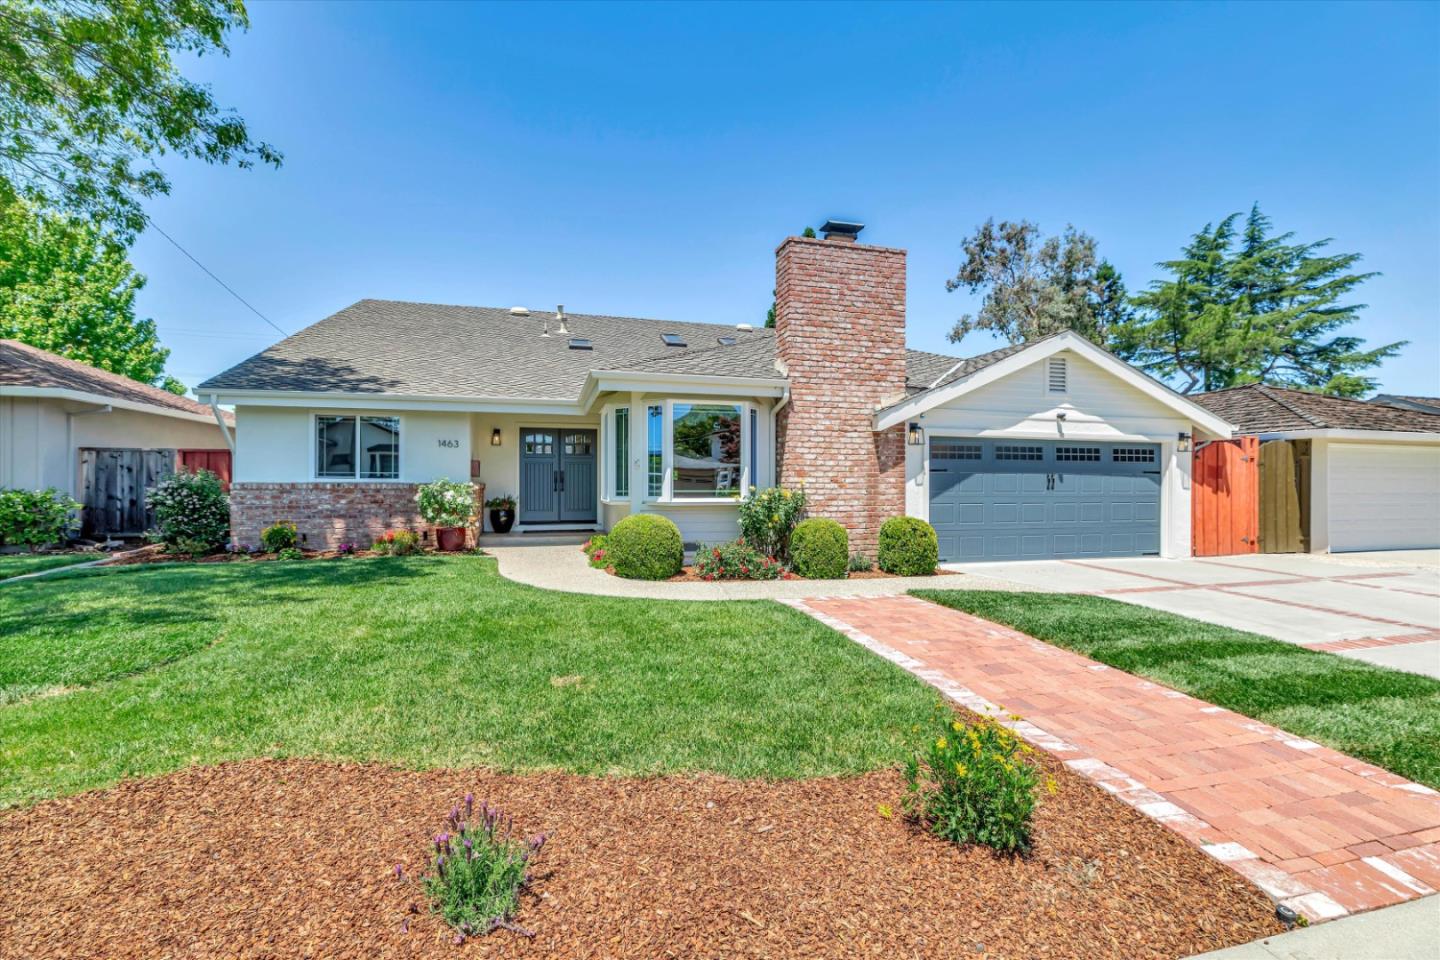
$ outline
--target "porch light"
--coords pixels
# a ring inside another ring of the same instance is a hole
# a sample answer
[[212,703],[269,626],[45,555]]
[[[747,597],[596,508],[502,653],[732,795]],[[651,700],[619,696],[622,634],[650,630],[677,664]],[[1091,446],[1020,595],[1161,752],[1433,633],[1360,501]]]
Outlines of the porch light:
[[1184,432],[1180,432],[1177,436],[1178,452],[1185,453],[1190,452],[1191,448],[1191,434]]
[[923,431],[919,422],[909,422],[907,432],[907,441],[909,445],[923,445]]
[[490,440],[490,445],[498,447],[502,445],[502,432],[501,428],[497,427],[492,429]]

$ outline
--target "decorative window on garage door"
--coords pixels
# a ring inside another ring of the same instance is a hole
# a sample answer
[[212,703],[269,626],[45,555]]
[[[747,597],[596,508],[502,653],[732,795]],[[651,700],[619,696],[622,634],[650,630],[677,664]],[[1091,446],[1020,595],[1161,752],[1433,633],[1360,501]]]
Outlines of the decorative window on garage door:
[[1010,460],[1039,461],[1044,460],[1044,447],[1037,445],[1021,445],[997,444],[995,448],[995,456],[997,460]]
[[1055,457],[1056,461],[1073,462],[1099,462],[1101,458],[1101,452],[1099,447],[1057,446],[1055,450]]
[[979,461],[982,457],[982,448],[980,444],[940,439],[934,439],[931,446],[931,459],[942,461]]
[[1112,462],[1156,463],[1156,451],[1152,448],[1126,447],[1115,447],[1112,451]]

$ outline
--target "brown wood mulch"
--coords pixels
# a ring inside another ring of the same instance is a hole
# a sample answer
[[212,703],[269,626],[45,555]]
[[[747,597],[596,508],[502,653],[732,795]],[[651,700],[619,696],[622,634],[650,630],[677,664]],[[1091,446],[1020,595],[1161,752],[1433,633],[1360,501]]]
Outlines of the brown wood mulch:
[[[774,957],[1178,958],[1279,932],[1270,901],[1240,877],[1084,781],[1059,771],[1060,790],[1040,807],[1036,852],[1027,860],[999,859],[982,850],[959,850],[877,810],[895,801],[903,783],[893,770],[851,778],[767,783],[714,777],[590,778],[564,774],[499,775],[484,771],[409,771],[308,761],[258,760],[204,767],[0,814],[0,858],[6,879],[0,905],[0,955],[8,958],[553,957],[601,958]],[[466,791],[509,810],[523,831],[551,833],[517,920],[534,939],[503,930],[456,946],[451,930],[426,912],[415,878],[447,811]]]
[[[278,555],[271,553],[241,553],[219,552],[204,555],[167,553],[162,544],[154,544],[113,556],[105,566],[116,566],[161,563],[248,563],[277,561]],[[381,555],[371,550],[359,550],[346,554],[331,550],[322,551],[302,550],[305,559],[333,559],[345,557],[372,557]]]
[[[667,582],[722,582],[720,581],[708,581],[696,571],[692,565],[683,566],[681,573],[667,579]],[[888,573],[877,568],[867,571],[852,571],[847,573],[846,579],[893,579],[900,575]],[[962,576],[960,572],[937,567],[932,576]],[[793,580],[801,580],[808,579],[787,571],[778,579]],[[734,578],[726,582],[743,582],[745,578]],[[614,575],[613,568],[607,566],[606,571]]]

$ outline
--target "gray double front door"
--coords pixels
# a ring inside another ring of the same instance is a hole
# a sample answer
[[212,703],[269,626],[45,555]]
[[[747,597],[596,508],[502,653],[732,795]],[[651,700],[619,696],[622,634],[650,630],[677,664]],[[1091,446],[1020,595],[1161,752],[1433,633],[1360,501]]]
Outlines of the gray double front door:
[[523,524],[568,523],[594,523],[597,518],[597,469],[596,434],[595,430],[562,428],[522,428],[521,437],[518,519]]
[[975,561],[1128,556],[1158,554],[1161,540],[1161,466],[1159,444],[995,440],[931,437],[929,447],[930,522],[937,532],[941,561]]

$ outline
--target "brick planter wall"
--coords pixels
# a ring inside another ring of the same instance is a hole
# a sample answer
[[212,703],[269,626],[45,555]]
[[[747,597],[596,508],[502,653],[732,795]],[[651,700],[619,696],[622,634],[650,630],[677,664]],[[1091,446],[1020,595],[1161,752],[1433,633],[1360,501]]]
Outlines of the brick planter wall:
[[789,379],[792,397],[777,423],[777,475],[782,486],[805,485],[812,515],[836,519],[848,529],[852,547],[874,558],[879,526],[886,518],[904,513],[904,426],[877,433],[872,427],[875,411],[905,396],[905,251],[834,239],[825,240],[790,237],[777,250],[776,315],[777,352]]
[[345,541],[366,549],[380,534],[393,529],[411,529],[433,535],[416,510],[415,497],[418,485],[406,483],[271,483],[235,482],[230,489],[232,540],[257,547],[262,529],[280,520],[293,521],[304,538],[304,547],[311,549],[333,549]]

